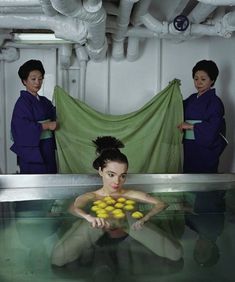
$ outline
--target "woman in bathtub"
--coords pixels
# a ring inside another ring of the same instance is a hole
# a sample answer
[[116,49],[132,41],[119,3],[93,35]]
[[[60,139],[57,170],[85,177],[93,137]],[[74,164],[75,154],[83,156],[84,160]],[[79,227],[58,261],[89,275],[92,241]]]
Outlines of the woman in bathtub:
[[[55,246],[52,255],[52,265],[62,266],[79,258],[80,258],[92,248],[106,244],[108,245],[114,243],[121,244],[127,240],[137,241],[159,256],[175,261],[180,259],[182,255],[182,249],[179,243],[167,235],[159,228],[148,222],[150,218],[164,210],[168,206],[164,202],[141,191],[129,190],[123,188],[126,179],[128,167],[128,159],[119,149],[125,146],[120,140],[110,136],[102,136],[93,141],[96,147],[96,152],[99,156],[93,161],[93,166],[98,172],[102,179],[103,184],[101,188],[93,192],[89,192],[77,197],[70,208],[70,212],[75,216],[83,220],[76,221],[71,229],[67,232]],[[150,211],[144,215],[137,211],[136,217],[142,217],[137,220],[131,216],[131,207],[136,201],[153,205]],[[108,208],[104,202],[104,200],[118,203],[116,207],[117,214],[112,213],[115,205],[109,209],[109,214],[114,214],[112,219],[107,213]],[[125,212],[120,208],[125,201],[129,201],[126,206],[129,206]],[[93,203],[93,209],[97,208],[96,212],[91,212],[90,207]]]

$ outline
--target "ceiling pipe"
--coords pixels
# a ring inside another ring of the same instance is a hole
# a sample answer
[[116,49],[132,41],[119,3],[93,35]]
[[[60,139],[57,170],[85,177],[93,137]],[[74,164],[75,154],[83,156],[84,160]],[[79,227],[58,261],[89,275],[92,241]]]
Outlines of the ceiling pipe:
[[[64,15],[71,17],[73,17],[86,22],[88,34],[86,45],[87,50],[89,55],[91,59],[97,61],[101,60],[105,57],[106,53],[108,47],[107,42],[105,35],[106,17],[106,13],[103,7],[101,1],[97,1],[97,7],[94,6],[95,2],[93,1],[87,1],[85,6],[82,5],[81,0],[70,0],[69,4],[68,6],[68,1],[64,0],[50,0],[53,7],[58,11]],[[95,12],[90,12],[91,9]]]
[[19,59],[19,52],[16,48],[12,47],[10,47],[5,49],[1,49],[0,56],[0,60],[5,60],[3,61],[11,62],[15,61]]
[[219,6],[227,6],[225,5],[235,6],[235,0],[198,0],[198,2],[203,2],[201,3],[207,4]]
[[203,4],[205,3],[198,3],[195,8],[191,11],[189,15],[187,16],[190,22],[198,24],[204,21],[217,7],[218,6]]
[[153,0],[140,0],[135,6],[133,10],[132,16],[131,18],[131,22],[133,25],[134,26],[138,26],[142,24],[142,17],[146,14],[148,13],[149,8],[152,1]]
[[58,12],[52,7],[51,2],[50,0],[39,0],[43,13],[48,16],[54,16],[58,14]]
[[82,46],[78,44],[76,44],[75,47],[76,56],[78,61],[78,63],[80,67],[80,85],[79,83],[80,91],[80,99],[84,102],[85,102],[86,86],[86,71],[87,67],[88,55],[86,49]]
[[21,0],[1,0],[0,2],[0,6],[6,7],[17,6],[25,7],[26,6],[40,6],[40,0],[23,0],[25,1]]
[[139,44],[140,38],[136,37],[130,37],[128,38],[127,55],[127,60],[131,62],[136,61],[138,59],[139,55]]
[[130,17],[133,6],[138,0],[121,0],[120,3],[119,7],[119,11],[117,19],[117,29],[115,33],[112,37],[113,41],[112,52],[112,57],[116,60],[118,61],[124,59],[124,39],[125,41],[126,34],[130,20]]
[[71,65],[72,48],[72,44],[64,44],[60,46],[59,50],[60,64],[62,69],[69,69],[69,68]]
[[183,11],[187,5],[188,4],[188,0],[175,0],[169,5],[166,17],[166,19],[168,22],[172,21],[175,17],[177,15],[181,15]]
[[56,37],[76,43],[85,44],[87,35],[87,30],[83,22],[79,21],[74,18],[57,15],[53,17],[49,17],[44,15],[28,15],[24,14],[20,15],[11,15],[9,18],[9,15],[0,15],[0,28],[7,28],[30,29],[45,29],[54,31]]

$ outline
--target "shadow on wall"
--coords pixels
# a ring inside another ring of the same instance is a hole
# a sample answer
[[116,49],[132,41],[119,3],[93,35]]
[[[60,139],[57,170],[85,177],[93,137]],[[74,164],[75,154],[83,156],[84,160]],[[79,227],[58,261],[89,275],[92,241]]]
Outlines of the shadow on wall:
[[220,91],[220,97],[221,97],[225,107],[226,131],[226,137],[229,143],[222,155],[219,168],[219,172],[232,172],[235,170],[234,165],[234,158],[235,154],[233,149],[235,145],[234,134],[235,134],[234,129],[233,123],[235,119],[235,104],[230,94],[229,96],[229,86],[230,86],[232,82],[231,69],[231,65],[225,64],[223,68],[220,71],[221,90]]

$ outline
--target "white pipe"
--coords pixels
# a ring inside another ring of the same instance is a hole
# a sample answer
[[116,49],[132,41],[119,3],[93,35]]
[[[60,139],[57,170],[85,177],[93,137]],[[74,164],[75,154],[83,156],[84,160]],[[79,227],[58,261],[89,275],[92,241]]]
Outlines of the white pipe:
[[87,11],[89,11],[88,4],[91,3],[87,1],[86,10],[82,5],[80,0],[70,0],[70,5],[68,5],[68,1],[64,0],[51,0],[52,6],[58,11],[63,14],[71,17],[75,17],[78,19],[86,22],[88,33],[87,48],[90,58],[97,61],[101,60],[105,57],[107,49],[107,45],[105,36],[106,12],[102,6],[97,12],[91,13]]
[[30,14],[38,14],[42,13],[42,11],[41,7],[37,6],[39,7],[33,7],[27,6],[29,7],[0,7],[0,14],[21,14],[19,13],[25,14],[29,13]]
[[64,44],[60,46],[59,51],[60,61],[60,65],[62,69],[69,69],[69,68],[71,65],[72,48],[72,44]]
[[86,84],[86,72],[88,57],[88,55],[85,48],[82,46],[78,44],[75,46],[75,50],[78,61],[80,68],[80,99],[85,102]]
[[134,37],[129,37],[128,39],[127,56],[127,60],[131,62],[136,61],[138,59],[139,55],[139,44],[140,38]]
[[223,22],[224,26],[228,27],[227,28],[232,30],[233,32],[235,29],[235,11],[231,12],[227,14],[223,17]]
[[71,41],[75,43],[79,43],[83,44],[86,40],[87,33],[86,28],[83,22],[80,22],[75,19],[70,17],[66,17],[58,15],[53,17],[50,17],[42,15],[24,15],[26,14],[18,15],[0,15],[0,28],[5,28],[36,29],[48,29],[54,31],[56,37]]
[[100,10],[102,6],[102,1],[100,0],[83,0],[83,5],[86,10],[90,13],[94,13]]
[[9,6],[7,7],[16,6],[40,6],[40,4],[39,0],[1,0],[0,2],[0,6],[6,7]]
[[142,16],[143,16],[148,13],[148,10],[150,5],[152,1],[153,0],[140,0],[135,6],[133,10],[132,17],[131,21],[134,26],[141,25],[142,23],[142,19],[141,21]]
[[113,40],[112,57],[116,60],[122,60],[124,57],[124,41],[128,27],[130,19],[130,16],[134,3],[138,1],[139,0],[132,0],[134,1],[128,0],[122,0],[120,1],[119,10],[119,14],[117,20],[117,28],[116,33],[112,36]]
[[54,15],[58,14],[56,10],[52,7],[50,0],[39,0],[40,2],[41,7],[44,14],[48,16],[56,16]]
[[173,2],[169,5],[168,6],[167,12],[166,19],[168,22],[172,21],[176,16],[182,14],[182,13],[184,9],[187,5],[188,4],[188,0],[175,0],[170,2]]
[[210,15],[217,7],[213,5],[209,5],[202,3],[198,3],[195,8],[191,11],[189,15],[187,16],[190,22],[198,24],[205,20],[209,14]]
[[203,3],[205,4],[209,4],[219,6],[227,6],[225,5],[235,6],[235,0],[198,0],[198,1]]
[[0,56],[0,60],[5,60],[3,61],[11,62],[15,61],[19,59],[19,52],[16,48],[12,47],[10,47],[5,49],[1,49]]
[[168,33],[168,23],[166,22],[162,22],[162,23],[156,19],[151,15],[147,13],[142,18],[142,23],[150,30],[157,33],[161,33],[165,34]]

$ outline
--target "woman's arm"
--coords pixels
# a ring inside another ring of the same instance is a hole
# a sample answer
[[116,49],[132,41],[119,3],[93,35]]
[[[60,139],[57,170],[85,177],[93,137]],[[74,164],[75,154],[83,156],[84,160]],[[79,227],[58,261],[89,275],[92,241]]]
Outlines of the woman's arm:
[[129,191],[131,192],[127,194],[131,197],[130,198],[134,199],[137,201],[153,205],[152,209],[142,218],[136,222],[134,223],[132,227],[135,229],[141,229],[145,222],[146,222],[153,216],[159,213],[168,207],[168,204],[159,199],[160,198],[150,196],[150,195],[144,192],[138,191]]
[[90,202],[96,200],[95,193],[86,193],[76,198],[74,203],[70,206],[69,211],[69,212],[75,216],[84,218],[86,220],[91,223],[92,227],[95,228],[100,228],[109,227],[109,223],[105,220],[102,218],[95,217],[91,215],[84,210],[84,207]]

